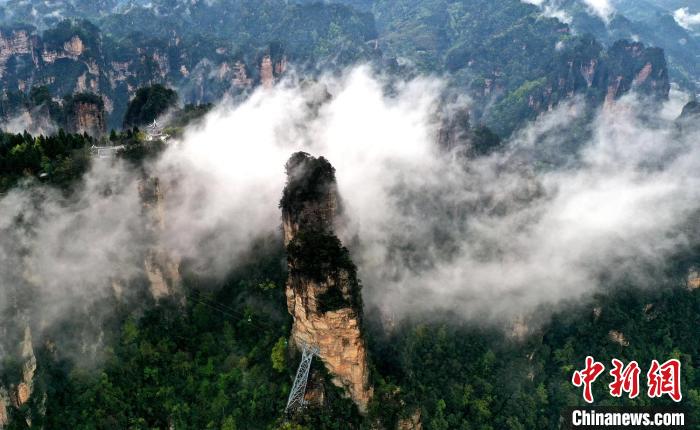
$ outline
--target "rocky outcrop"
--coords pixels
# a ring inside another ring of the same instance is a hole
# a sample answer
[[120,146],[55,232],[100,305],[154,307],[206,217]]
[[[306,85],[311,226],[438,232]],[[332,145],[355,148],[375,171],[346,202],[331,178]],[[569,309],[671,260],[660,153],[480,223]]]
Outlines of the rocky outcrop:
[[48,64],[52,64],[61,59],[68,59],[76,61],[85,51],[86,47],[82,39],[78,35],[73,35],[69,40],[64,41],[62,47],[55,47],[52,49],[45,46],[41,53],[41,57],[44,62]]
[[667,100],[670,89],[669,73],[663,50],[655,47],[647,47],[642,43],[625,40],[617,41],[607,50],[591,36],[581,36],[556,55],[548,75],[524,83],[497,103],[493,111],[499,123],[488,122],[499,134],[506,135],[513,131],[513,126],[517,126],[523,118],[533,119],[543,112],[550,110],[563,100],[578,95],[588,101],[592,107],[613,105],[617,99],[632,91],[642,95],[653,101]]
[[15,30],[5,34],[0,30],[0,78],[2,78],[5,70],[5,65],[11,56],[24,55],[31,54],[33,50],[32,40],[28,31],[26,30]]
[[451,151],[460,146],[469,140],[470,126],[470,116],[467,109],[463,108],[451,114],[446,114],[441,117],[441,124],[438,133],[438,142],[441,148]]
[[84,52],[85,48],[84,44],[81,38],[76,35],[69,40],[65,42],[63,47],[64,51],[69,57],[74,58],[78,58]]
[[686,287],[690,290],[700,289],[700,272],[695,266],[689,269],[686,282]]
[[397,425],[397,430],[422,430],[421,412],[420,409],[416,409],[416,410],[411,416],[399,419]]
[[151,294],[155,299],[159,299],[173,295],[177,290],[179,293],[179,287],[181,280],[179,269],[179,262],[173,259],[167,251],[161,247],[154,247],[148,252],[144,261],[145,272],[149,282]]
[[[35,28],[28,26],[17,26],[0,29],[0,88],[0,98],[8,91],[27,93],[33,87],[46,85],[57,99],[72,93],[92,92],[109,102],[103,118],[96,117],[94,111],[82,117],[74,117],[82,124],[75,124],[73,130],[86,131],[91,134],[96,133],[101,121],[113,128],[120,127],[126,105],[138,88],[158,83],[182,89],[183,102],[192,103],[207,103],[219,99],[230,91],[245,92],[256,83],[270,88],[287,67],[287,59],[281,51],[262,57],[256,52],[233,53],[208,41],[195,44],[182,44],[178,35],[166,40],[155,39],[122,45],[104,37],[98,28],[86,21],[65,20],[57,26],[41,33]],[[0,115],[7,117],[15,116],[17,112],[3,112],[0,107]]]
[[[35,391],[35,376],[37,368],[37,362],[33,347],[33,341],[30,327],[26,325],[24,331],[22,340],[19,344],[19,354],[17,357],[21,366],[19,374],[19,380],[12,381],[8,388],[0,386],[0,429],[5,428],[9,423],[11,409],[18,409],[28,403]],[[31,428],[32,414],[28,412],[25,416],[26,425]],[[44,400],[39,403],[39,413],[43,413],[41,410],[43,406]]]
[[105,129],[104,109],[96,104],[90,103],[80,102],[75,104],[75,109],[73,113],[75,118],[75,122],[73,125],[76,132],[81,133],[86,133],[93,136],[98,136],[104,133]]
[[471,157],[487,155],[500,148],[502,143],[499,137],[486,127],[482,126],[478,126],[473,128],[470,125],[470,115],[468,109],[464,107],[460,107],[447,112],[443,112],[438,115],[440,120],[440,126],[437,133],[437,140],[440,148],[446,151],[457,153]]
[[252,79],[249,78],[247,73],[245,64],[241,61],[237,61],[234,66],[234,78],[232,82],[234,87],[241,88],[246,88],[252,86]]
[[25,330],[24,338],[20,346],[21,358],[23,362],[22,369],[22,379],[17,385],[14,395],[14,406],[19,408],[27,402],[33,393],[34,383],[34,377],[37,366],[36,358],[34,354],[32,343],[31,329],[27,326]]
[[629,346],[629,342],[621,331],[614,330],[610,330],[608,334],[608,338],[613,342],[618,344],[621,346],[625,347]]
[[86,133],[94,137],[98,137],[104,134],[106,127],[104,102],[100,97],[92,93],[80,93],[68,98],[65,104],[67,124],[66,124],[69,131],[77,133]]
[[9,424],[9,413],[8,409],[10,405],[10,399],[9,394],[4,387],[0,387],[0,430],[4,428]]
[[678,119],[685,120],[695,119],[694,120],[700,119],[700,104],[695,100],[687,102],[684,106],[680,115]]
[[157,177],[150,177],[139,182],[139,192],[142,202],[144,215],[149,219],[148,226],[149,230],[147,234],[152,237],[152,244],[145,254],[144,265],[145,273],[148,280],[151,293],[155,300],[175,296],[181,293],[180,261],[172,256],[161,243],[160,237],[165,227],[164,196],[160,181]]
[[339,210],[338,192],[333,167],[322,157],[316,160],[304,153],[297,153],[292,156],[286,165],[288,180],[281,203],[285,245],[289,244],[302,228],[327,233],[332,233],[334,229],[334,223]]
[[287,63],[287,58],[288,57],[284,56],[282,58],[275,62],[274,69],[275,76],[280,76],[286,71],[288,62]]
[[271,56],[267,55],[262,58],[260,69],[260,75],[261,83],[264,88],[271,88],[274,84],[275,80],[274,75],[274,71]]
[[315,158],[305,153],[297,153],[292,156],[286,165],[288,178],[281,204],[283,215],[284,239],[287,247],[289,272],[286,288],[288,310],[294,319],[291,336],[293,344],[299,347],[306,345],[319,347],[319,356],[332,376],[331,382],[345,391],[363,413],[366,409],[373,392],[369,382],[369,370],[366,347],[362,334],[362,310],[359,284],[354,266],[347,251],[334,234],[334,224],[339,211],[339,202],[333,167],[323,157]]
[[675,122],[680,131],[688,131],[697,130],[700,126],[700,104],[696,100],[692,100],[685,104],[681,113]]
[[635,90],[641,93],[660,99],[667,99],[670,88],[670,84],[667,66],[663,51],[658,48],[646,47],[641,43],[622,40],[615,43],[607,53],[608,59],[601,79],[607,83],[607,89],[605,101],[608,104],[631,90]]

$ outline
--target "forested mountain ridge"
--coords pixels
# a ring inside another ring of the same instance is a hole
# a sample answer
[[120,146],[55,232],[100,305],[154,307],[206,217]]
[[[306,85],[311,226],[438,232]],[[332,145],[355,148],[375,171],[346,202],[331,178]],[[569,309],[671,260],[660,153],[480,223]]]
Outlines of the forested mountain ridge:
[[591,8],[579,0],[570,0],[561,2],[550,2],[567,16],[573,29],[580,33],[591,33],[608,46],[620,39],[633,39],[646,44],[663,48],[669,61],[669,69],[672,80],[687,88],[695,89],[700,81],[700,58],[697,54],[700,50],[700,36],[694,29],[684,27],[677,17],[678,11],[685,7],[689,14],[700,12],[700,5],[689,2],[668,2],[636,1],[620,0],[609,2],[609,15],[592,13]]
[[[109,128],[121,125],[127,102],[139,87],[159,83],[176,88],[184,103],[213,102],[228,93],[238,94],[261,82],[263,76],[279,77],[290,64],[303,72],[331,67],[340,68],[359,61],[374,63],[380,70],[411,76],[417,72],[447,74],[455,89],[478,99],[481,106],[495,105],[493,112],[476,109],[472,116],[503,134],[508,134],[525,118],[532,118],[574,93],[594,94],[588,98],[600,104],[617,78],[627,83],[612,91],[616,97],[627,91],[647,63],[654,67],[642,91],[653,85],[658,95],[669,85],[664,56],[640,46],[633,50],[608,50],[584,36],[574,35],[568,25],[554,19],[543,17],[537,7],[514,0],[499,2],[472,0],[465,3],[443,0],[432,2],[375,2],[371,5],[319,3],[295,4],[271,0],[261,3],[240,1],[155,4],[148,8],[134,4],[118,13],[106,13],[89,21],[60,21],[41,31],[17,22],[0,30],[0,66],[4,101],[1,115],[7,119],[21,111],[17,94],[29,92],[32,87],[47,86],[55,101],[72,92],[93,92],[103,97]],[[262,72],[265,55],[270,58],[270,72]],[[628,58],[632,54],[649,59],[645,62]],[[584,67],[580,62],[584,60],[595,64]]]
[[[24,294],[3,315],[5,333],[13,334],[2,339],[3,357],[0,384],[0,426],[9,429],[85,427],[99,429],[126,428],[318,429],[393,428],[557,428],[563,408],[584,403],[576,389],[568,382],[570,373],[586,354],[606,363],[612,358],[645,362],[661,357],[672,356],[682,361],[684,404],[695,420],[700,409],[700,397],[696,357],[700,350],[693,328],[700,324],[700,292],[697,273],[687,270],[699,261],[697,251],[685,253],[665,268],[668,280],[651,290],[624,288],[596,296],[591,304],[569,303],[545,325],[525,335],[461,321],[459,315],[418,315],[397,324],[381,317],[373,307],[364,309],[363,327],[374,392],[364,417],[333,383],[326,367],[315,364],[308,392],[309,407],[290,422],[282,414],[300,356],[287,346],[292,324],[287,311],[304,312],[296,306],[333,306],[346,306],[345,297],[334,301],[331,294],[317,302],[299,300],[291,309],[283,287],[286,278],[293,288],[305,289],[293,279],[313,279],[317,270],[332,274],[336,263],[348,257],[334,240],[317,256],[318,243],[305,251],[300,240],[311,240],[309,233],[287,248],[291,271],[286,270],[282,235],[260,239],[224,281],[213,283],[184,272],[182,280],[185,302],[173,295],[154,301],[147,278],[114,289],[115,297],[107,297],[80,311],[81,318],[65,317],[63,323],[39,335],[23,310],[31,307],[33,296]],[[43,154],[58,166],[70,166],[71,160],[80,160],[90,143],[77,135],[37,140]],[[298,210],[311,221],[324,220],[325,212],[303,203],[319,196],[324,203],[328,188],[313,189],[314,181],[293,189],[295,182],[282,197],[282,208]],[[105,355],[97,368],[83,364],[70,352],[70,343],[90,342],[93,329],[98,331]],[[648,405],[653,402],[643,396],[633,401],[608,397],[603,383],[593,386],[598,405]],[[85,164],[75,170],[52,171],[51,182],[64,187],[84,174]],[[3,147],[32,145],[31,136],[3,136]],[[322,164],[314,180],[323,185],[327,171]],[[113,305],[117,311],[104,320],[96,317]],[[328,257],[331,265],[315,265]],[[287,221],[288,228],[304,217]],[[652,404],[670,404],[660,399]]]
[[[277,430],[492,430],[561,429],[566,408],[588,406],[571,377],[590,355],[607,367],[593,386],[594,406],[676,407],[700,426],[700,164],[700,104],[695,100],[687,62],[670,61],[653,40],[672,40],[652,29],[659,9],[619,0],[608,22],[580,1],[460,0],[99,0],[0,0],[0,430],[58,429]],[[681,401],[647,395],[645,374],[652,360],[680,362]],[[640,363],[640,395],[614,397],[608,387],[611,359]],[[548,3],[574,14],[570,24],[551,17]],[[640,21],[655,39],[634,40]]]
[[[129,99],[139,87],[157,83],[177,87],[185,102],[198,103],[218,100],[227,92],[242,93],[261,81],[261,70],[265,56],[271,57],[272,74],[277,77],[284,71],[288,57],[300,66],[308,61],[347,64],[360,58],[369,58],[367,41],[375,37],[370,18],[342,6],[286,6],[284,2],[271,1],[264,4],[242,2],[237,15],[205,15],[222,22],[188,22],[176,17],[176,24],[166,25],[147,8],[132,12],[137,16],[113,15],[102,25],[105,31],[90,22],[82,20],[65,20],[41,32],[30,26],[13,24],[0,29],[0,76],[4,98],[11,103],[11,94],[28,92],[32,87],[46,86],[56,99],[75,92],[91,92],[102,95],[112,128],[120,125]],[[313,32],[306,31],[304,22],[313,22],[318,28]],[[212,32],[191,31],[204,25]],[[239,33],[226,34],[225,28],[234,29]]]

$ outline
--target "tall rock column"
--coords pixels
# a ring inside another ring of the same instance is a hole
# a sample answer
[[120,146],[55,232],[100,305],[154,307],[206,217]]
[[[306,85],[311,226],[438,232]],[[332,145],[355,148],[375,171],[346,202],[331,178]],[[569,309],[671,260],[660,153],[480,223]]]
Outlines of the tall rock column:
[[81,93],[70,96],[65,102],[65,106],[67,127],[71,132],[80,133],[86,133],[94,137],[98,137],[103,135],[106,129],[105,120],[105,109],[104,102],[98,95],[91,93]]
[[149,221],[147,233],[151,238],[153,244],[148,248],[144,262],[145,272],[149,282],[152,295],[156,299],[173,296],[179,296],[183,300],[181,286],[180,263],[179,258],[174,258],[162,244],[161,237],[165,229],[165,222],[164,193],[159,178],[155,177],[148,177],[139,182],[139,194],[143,203],[143,212]]
[[292,156],[286,166],[288,179],[280,205],[282,209],[285,244],[287,248],[289,273],[286,288],[288,310],[294,319],[291,336],[293,343],[298,347],[306,345],[319,347],[319,356],[332,376],[332,383],[345,390],[361,412],[365,412],[373,391],[369,383],[369,372],[366,347],[362,334],[362,307],[359,282],[356,275],[356,268],[349,256],[348,251],[334,234],[334,223],[339,210],[339,202],[334,169],[324,157],[315,158],[301,151]]

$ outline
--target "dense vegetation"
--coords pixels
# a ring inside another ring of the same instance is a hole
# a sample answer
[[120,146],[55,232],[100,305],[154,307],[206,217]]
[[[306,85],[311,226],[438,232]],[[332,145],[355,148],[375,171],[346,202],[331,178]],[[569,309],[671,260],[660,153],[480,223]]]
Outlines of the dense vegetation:
[[[147,292],[146,279],[134,280],[133,294],[120,301],[109,298],[91,308],[78,310],[46,330],[45,341],[35,346],[38,363],[35,393],[23,407],[11,409],[10,429],[36,428],[57,429],[302,429],[395,428],[399,420],[419,416],[425,430],[557,429],[563,408],[583,404],[580,390],[571,385],[571,375],[589,354],[608,366],[612,358],[638,361],[645,372],[652,359],[678,358],[682,364],[683,407],[700,424],[700,336],[700,290],[685,287],[689,268],[700,263],[700,251],[677,256],[653,290],[613,284],[580,303],[566,303],[549,321],[519,335],[509,328],[468,323],[456,315],[415,315],[403,321],[388,321],[375,309],[367,308],[361,322],[366,329],[375,393],[367,415],[362,417],[340,389],[325,383],[325,405],[288,418],[282,415],[300,355],[287,345],[291,322],[284,292],[288,261],[296,273],[316,280],[348,274],[355,306],[360,307],[360,283],[349,252],[334,235],[321,231],[301,231],[285,250],[280,236],[261,237],[221,283],[188,271],[184,261],[182,295],[156,302]],[[663,51],[627,41],[606,40],[608,47],[589,35],[574,35],[566,24],[541,16],[538,9],[519,0],[423,0],[340,0],[336,3],[284,0],[200,2],[161,0],[137,3],[123,14],[105,13],[119,6],[118,0],[70,1],[72,14],[88,20],[62,20],[49,17],[51,2],[40,2],[40,12],[48,15],[39,30],[23,24],[0,30],[4,37],[22,29],[36,34],[42,49],[59,50],[75,35],[86,43],[79,59],[62,58],[44,65],[39,49],[34,54],[41,67],[21,56],[9,58],[1,80],[0,116],[4,121],[25,110],[67,129],[77,103],[91,103],[104,110],[106,99],[113,105],[111,125],[126,127],[100,139],[59,130],[49,136],[0,133],[0,196],[16,186],[46,183],[67,193],[91,166],[91,145],[124,145],[119,156],[136,167],[160,154],[163,142],[146,142],[143,126],[178,104],[178,95],[167,85],[178,86],[184,102],[212,101],[231,91],[228,66],[243,61],[250,78],[257,84],[261,57],[269,54],[276,63],[287,57],[308,69],[342,66],[358,61],[372,61],[381,69],[407,77],[419,72],[449,73],[452,89],[475,96],[487,109],[475,112],[477,127],[464,112],[440,136],[449,150],[453,142],[468,143],[468,157],[486,156],[502,146],[502,138],[544,110],[577,92],[594,107],[606,97],[609,83],[618,79],[623,92],[632,88],[634,75],[649,62],[658,78],[639,87],[663,100],[669,89]],[[300,213],[303,202],[321,200],[335,183],[335,171],[327,160],[297,152],[286,166],[290,180],[279,205],[287,213]],[[78,344],[91,316],[113,309],[97,328],[105,348],[98,362],[86,363],[64,352]],[[212,104],[189,104],[173,110],[167,133],[176,135],[208,112]],[[597,405],[670,405],[667,398],[652,401],[643,395],[633,400],[612,398],[602,377],[593,387]],[[1,357],[0,385],[9,386],[21,379],[22,363],[9,355]],[[347,305],[348,298],[336,287],[318,298],[322,312]],[[10,0],[0,14],[32,17],[28,2]],[[692,80],[694,61],[678,61],[675,73]],[[697,121],[700,104],[691,101],[683,112],[684,121]],[[610,26],[612,35],[640,27],[616,19]],[[107,70],[115,62],[124,76],[92,75],[91,69]],[[77,83],[92,84],[103,93],[75,93]],[[577,26],[595,31],[598,23],[576,16]],[[574,143],[587,129],[576,125],[568,138]],[[575,72],[595,63],[600,68],[589,76]],[[318,359],[312,371],[331,379]],[[130,89],[145,84],[130,101]],[[18,326],[15,316],[1,316]]]
[[[301,229],[287,246],[287,253],[291,266],[292,274],[321,283],[327,283],[329,279],[333,280],[332,285],[318,299],[319,309],[323,312],[333,311],[343,307],[353,306],[356,310],[361,308],[360,287],[357,277],[357,269],[350,257],[349,252],[335,235],[318,231]],[[347,287],[347,298],[341,290],[341,286]]]
[[[271,55],[276,62],[288,57],[301,69],[312,70],[321,65],[330,67],[342,66],[376,57],[379,53],[366,43],[377,36],[372,15],[343,5],[322,3],[302,4],[280,0],[251,1],[245,0],[228,0],[220,2],[185,2],[163,0],[133,5],[120,13],[110,13],[117,5],[99,7],[102,13],[94,13],[94,5],[83,7],[62,0],[54,5],[20,3],[14,5],[14,19],[0,20],[0,36],[9,40],[23,31],[33,38],[27,50],[8,57],[0,81],[4,90],[25,92],[27,83],[44,81],[54,95],[61,96],[88,88],[108,98],[112,105],[107,124],[114,128],[121,126],[127,106],[135,88],[158,83],[179,89],[185,103],[204,103],[216,101],[227,93],[247,92],[248,86],[232,87],[234,65],[239,61],[243,62],[248,76],[254,84],[259,82],[262,56]],[[46,16],[45,22],[37,22],[36,10],[62,6],[71,11],[59,15],[70,19],[57,20]],[[64,46],[76,37],[83,43],[78,58],[64,54]],[[52,59],[44,53],[56,53],[57,57]]]
[[[609,58],[613,65],[609,70],[630,82],[641,66],[625,63],[628,57],[607,49],[596,41],[592,46],[584,31],[573,32],[569,26],[553,18],[545,18],[537,7],[518,0],[469,0],[383,1],[287,2],[282,0],[199,2],[162,0],[146,3],[136,2],[121,13],[111,13],[121,8],[113,2],[98,14],[91,7],[65,6],[76,19],[56,22],[48,17],[43,33],[18,22],[36,20],[24,4],[16,6],[18,18],[0,32],[5,38],[22,29],[38,37],[34,53],[9,57],[1,81],[10,92],[24,92],[26,82],[45,82],[56,97],[89,88],[110,100],[108,127],[121,126],[133,89],[158,83],[178,89],[183,103],[210,103],[227,94],[246,94],[250,88],[246,83],[233,84],[238,62],[243,63],[246,79],[259,84],[261,58],[270,55],[279,74],[287,61],[299,71],[315,74],[318,70],[339,69],[358,62],[367,62],[384,71],[409,77],[421,72],[448,74],[450,83],[457,90],[483,102],[474,107],[476,117],[502,137],[571,93],[605,93],[608,77],[584,83],[577,72],[593,61],[604,75]],[[84,42],[79,58],[66,57],[44,61],[42,51],[59,52],[74,36]],[[665,62],[654,61],[654,68],[665,68]],[[38,66],[32,65],[32,56],[39,58]],[[627,32],[619,35],[630,38],[635,34]],[[686,72],[688,84],[693,73]],[[616,39],[605,39],[612,46]],[[656,89],[666,88],[661,81]],[[600,94],[592,98],[600,103]]]
[[697,52],[700,48],[700,38],[696,32],[682,27],[673,17],[673,12],[682,7],[693,7],[691,2],[635,0],[619,0],[613,3],[617,12],[606,22],[600,17],[591,13],[584,2],[580,0],[565,0],[559,3],[568,13],[572,21],[571,26],[580,33],[591,33],[607,45],[621,39],[635,39],[652,46],[663,47],[669,62],[669,71],[674,81],[690,89],[696,88],[700,69],[700,62],[697,56],[687,54],[691,52]]
[[[379,421],[385,428],[395,428],[398,420],[420,415],[425,429],[512,429],[557,428],[561,411],[568,406],[583,404],[580,391],[570,384],[571,371],[581,368],[587,354],[608,365],[611,359],[637,360],[645,371],[652,359],[678,358],[682,363],[683,405],[697,421],[700,410],[700,372],[696,371],[700,340],[695,334],[700,321],[700,289],[688,290],[684,284],[688,267],[699,260],[697,253],[677,257],[655,289],[643,290],[622,284],[583,303],[570,303],[543,326],[534,326],[526,336],[515,336],[497,327],[464,323],[455,315],[421,315],[389,325],[370,308],[365,316],[375,392],[367,417],[361,417],[337,387],[325,385],[326,403],[322,409],[311,408],[287,422],[282,414],[298,360],[298,353],[287,348],[290,318],[286,310],[283,286],[286,278],[285,255],[298,264],[296,268],[311,277],[324,276],[323,270],[346,268],[354,278],[355,268],[347,251],[334,236],[310,231],[284,249],[278,236],[262,238],[223,283],[215,283],[192,274],[184,277],[184,302],[175,297],[155,303],[146,295],[139,295],[116,307],[117,312],[101,328],[108,347],[99,364],[86,367],[62,352],[61,343],[85,328],[70,316],[52,332],[58,344],[49,341],[36,351],[40,365],[36,391],[48,393],[44,405],[38,395],[13,413],[11,429],[25,429],[27,413],[46,428],[131,429],[175,428],[180,429],[331,429],[368,428]],[[3,162],[3,180],[40,171],[37,160],[59,165],[90,142],[88,137],[61,133],[51,138],[3,135]],[[630,405],[669,404],[669,399],[651,400],[643,395],[633,401],[609,397],[603,378],[593,386],[597,405]],[[20,364],[4,360],[1,380],[5,383],[18,379]],[[345,303],[345,298],[335,290],[320,300],[329,310]],[[138,141],[138,130],[112,135],[116,142]],[[333,174],[316,158],[320,177]],[[313,372],[326,373],[316,360]],[[299,153],[296,161],[315,160]],[[63,179],[78,177],[82,171],[74,171]],[[625,341],[611,336],[612,331],[621,333]]]
[[[566,406],[585,405],[580,391],[570,383],[571,373],[583,367],[583,358],[589,354],[610,368],[610,359],[617,358],[624,361],[637,360],[645,373],[652,359],[679,358],[682,364],[683,405],[697,421],[700,408],[700,381],[696,369],[699,344],[693,333],[700,320],[700,294],[676,286],[642,293],[629,289],[598,297],[591,306],[577,306],[558,314],[539,332],[520,341],[507,338],[501,332],[467,325],[412,322],[403,323],[389,335],[379,333],[375,341],[375,356],[379,372],[383,377],[381,384],[384,399],[392,399],[391,394],[398,386],[406,403],[420,410],[428,428],[441,429],[511,429],[558,428],[559,415]],[[607,391],[608,374],[594,385],[595,405],[655,405],[672,403],[669,399],[652,401],[643,395],[634,400],[612,398]],[[398,415],[407,410],[395,400],[377,403],[377,413],[383,413],[391,404]],[[629,342],[628,347],[619,344],[610,339],[610,330],[621,331]],[[601,308],[600,318],[594,316],[593,305]],[[643,390],[645,383],[643,374],[640,382]]]
[[58,134],[51,136],[42,136],[34,137],[26,133],[13,135],[6,133],[0,133],[0,192],[6,191],[24,177],[40,178],[58,186],[65,186],[75,179],[81,177],[88,167],[90,162],[90,156],[89,147],[94,143],[93,139],[86,135],[65,134],[61,129]]
[[138,89],[134,97],[129,103],[123,122],[123,127],[128,128],[138,126],[148,125],[172,108],[177,104],[178,98],[177,94],[174,90],[167,88],[159,84]]
[[[556,314],[551,322],[522,339],[507,336],[499,329],[463,323],[449,315],[415,317],[389,329],[370,313],[368,317],[371,359],[375,369],[375,397],[368,416],[362,419],[351,404],[330,386],[326,386],[327,406],[309,410],[294,419],[300,424],[285,423],[282,413],[299,357],[290,354],[285,343],[291,326],[284,302],[284,251],[277,236],[260,241],[244,266],[233,272],[224,284],[212,285],[192,277],[186,279],[187,303],[184,309],[169,300],[141,311],[123,309],[111,328],[114,342],[103,365],[96,369],[82,369],[69,359],[47,349],[41,351],[41,382],[49,394],[44,425],[48,428],[110,429],[117,428],[144,429],[174,427],[180,429],[332,429],[367,428],[377,422],[394,429],[398,418],[420,413],[425,429],[510,429],[557,428],[562,408],[583,403],[580,391],[570,384],[571,371],[583,367],[583,357],[590,355],[609,366],[609,359],[637,360],[645,370],[652,359],[679,358],[682,363],[683,405],[697,421],[700,416],[700,373],[696,370],[700,344],[695,329],[700,323],[700,290],[687,291],[679,278],[654,290],[623,289],[598,296],[586,305],[576,304]],[[650,405],[646,395],[632,401],[611,398],[603,377],[593,386],[597,405]],[[624,346],[610,339],[610,330],[621,331],[630,344]],[[15,420],[12,429],[25,428],[22,420]],[[659,399],[652,404],[666,404],[669,400]],[[314,371],[325,372],[315,361]],[[21,414],[31,410],[30,405],[16,413]],[[599,317],[592,311],[599,307]]]
[[322,200],[329,192],[329,187],[335,186],[335,168],[323,157],[311,157],[308,153],[298,152],[291,156],[285,167],[288,179],[290,178],[284,191],[280,204],[281,209],[288,213],[301,213],[304,202],[317,202]]

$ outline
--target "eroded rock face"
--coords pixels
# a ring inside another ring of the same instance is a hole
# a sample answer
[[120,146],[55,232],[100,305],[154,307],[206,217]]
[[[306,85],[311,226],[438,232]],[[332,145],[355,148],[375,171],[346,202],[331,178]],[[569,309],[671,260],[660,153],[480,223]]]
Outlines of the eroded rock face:
[[[34,380],[37,368],[37,361],[34,353],[32,336],[30,327],[27,325],[24,330],[24,335],[23,339],[19,344],[19,358],[22,365],[20,380],[14,382],[7,388],[0,386],[0,429],[5,428],[10,422],[10,408],[18,409],[25,405],[30,399],[34,393],[35,384]],[[27,426],[31,427],[32,417],[32,413],[24,415]],[[42,414],[41,408],[44,401],[42,400],[39,405]]]
[[666,61],[662,50],[658,48],[646,47],[640,42],[618,41],[609,49],[607,69],[601,78],[607,82],[606,104],[633,89],[641,93],[660,99],[667,99],[670,88],[670,84]]
[[[594,106],[602,105],[612,107],[620,97],[632,91],[653,102],[667,100],[670,88],[669,73],[663,50],[653,47],[646,47],[643,43],[620,40],[607,49],[591,37],[585,35],[568,48],[564,49],[556,59],[550,73],[531,83],[520,87],[524,96],[516,102],[527,106],[519,115],[528,111],[535,116],[551,109],[564,99],[579,94]],[[494,84],[485,80],[485,95],[492,93],[486,90]],[[514,103],[515,99],[511,97],[499,103]]]
[[65,52],[72,58],[76,58],[83,54],[85,47],[82,40],[76,35],[69,40],[65,42],[63,47]]
[[10,57],[18,55],[27,55],[33,52],[32,40],[29,34],[26,30],[16,30],[6,34],[0,33],[0,78],[2,78],[5,70],[5,65]]
[[36,359],[33,348],[32,343],[31,329],[27,326],[25,329],[24,339],[21,345],[21,356],[24,362],[22,369],[22,379],[17,388],[17,407],[24,405],[29,399],[33,391],[34,385],[34,376],[36,371],[37,365]]
[[420,409],[417,409],[411,416],[404,418],[400,418],[397,424],[397,430],[422,430],[421,413]]
[[624,334],[620,331],[615,330],[611,330],[608,334],[609,339],[614,342],[620,345],[625,347],[629,346],[629,342],[626,338]]
[[139,192],[143,205],[143,213],[149,220],[149,233],[153,238],[153,244],[147,251],[144,262],[144,268],[149,283],[152,296],[157,299],[181,293],[180,261],[169,253],[161,243],[160,236],[165,227],[164,194],[160,181],[157,177],[152,177],[142,180],[139,184]]
[[9,422],[8,408],[10,404],[9,394],[4,387],[0,387],[0,430],[6,427]]
[[163,298],[171,295],[179,290],[181,280],[179,270],[179,262],[173,259],[166,250],[160,247],[153,247],[147,254],[144,264],[146,275],[149,281],[151,293],[155,299]]
[[239,88],[246,88],[252,86],[252,79],[249,78],[247,73],[245,64],[241,61],[237,61],[234,66],[234,78],[232,82],[233,86]]
[[70,102],[66,105],[68,128],[71,132],[80,133],[86,133],[95,137],[99,137],[104,133],[106,128],[105,117],[104,103],[100,97],[94,94],[86,93],[74,95]]
[[700,271],[695,267],[691,267],[688,272],[686,285],[689,290],[694,290],[700,288]]
[[86,103],[77,103],[76,108],[76,128],[79,133],[87,132],[88,134],[95,135],[99,135],[103,133],[105,129],[104,111],[94,104]]
[[281,204],[283,212],[284,239],[287,246],[289,274],[286,286],[286,292],[288,309],[294,320],[291,337],[295,346],[312,345],[319,347],[319,356],[332,376],[332,383],[344,389],[362,412],[366,411],[373,392],[369,384],[369,369],[365,342],[362,335],[360,287],[356,275],[356,268],[350,259],[349,254],[334,234],[334,222],[339,210],[339,202],[333,167],[323,157],[316,159],[302,152],[293,155],[287,164],[288,181]]
[[273,65],[272,60],[270,56],[265,56],[262,60],[260,68],[260,75],[261,83],[264,88],[270,88],[274,85],[274,81]]

